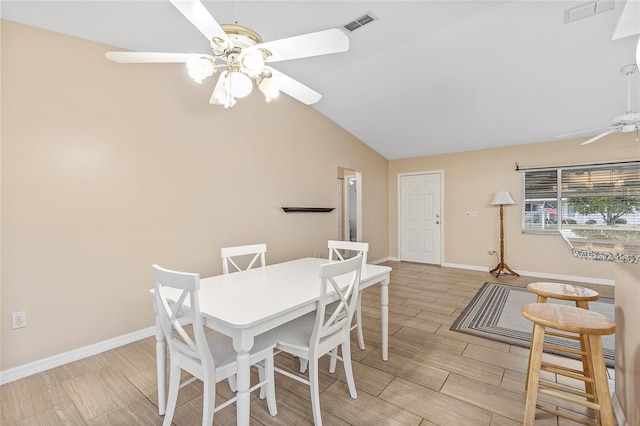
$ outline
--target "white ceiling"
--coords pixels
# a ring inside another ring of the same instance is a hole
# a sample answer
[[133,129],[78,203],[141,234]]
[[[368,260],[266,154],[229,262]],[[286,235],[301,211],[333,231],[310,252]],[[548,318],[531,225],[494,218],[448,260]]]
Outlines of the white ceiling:
[[[614,9],[565,25],[563,11],[586,3],[582,1],[296,1],[203,1],[218,23],[238,23],[256,30],[267,41],[340,26],[369,11],[379,20],[350,34],[349,52],[277,63],[273,66],[324,95],[313,107],[388,159],[394,159],[548,141],[561,134],[603,127],[627,110],[627,79],[619,69],[635,62],[637,35],[611,41],[617,17]],[[207,40],[167,1],[2,1],[0,7],[2,18],[135,51],[210,53]],[[632,74],[632,110],[640,111],[640,73]],[[208,102],[215,78],[203,83],[202,103]],[[584,139],[598,131],[578,135]]]

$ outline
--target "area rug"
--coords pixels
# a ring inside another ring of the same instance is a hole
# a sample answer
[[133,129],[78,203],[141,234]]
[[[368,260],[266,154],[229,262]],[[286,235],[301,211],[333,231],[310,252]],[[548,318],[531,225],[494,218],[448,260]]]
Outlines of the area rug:
[[[525,318],[520,312],[523,305],[536,302],[537,296],[525,288],[486,282],[463,312],[453,324],[451,330],[523,347],[530,348],[532,327],[533,323]],[[602,298],[589,303],[590,310],[600,313],[610,318],[614,318],[615,308],[613,299]],[[615,338],[613,334],[602,337],[605,358],[607,366],[613,368],[615,364],[614,356]],[[561,347],[579,349],[579,342],[573,340],[551,336],[545,336],[545,341]],[[570,306],[575,306],[574,302],[558,300],[549,298],[548,303],[566,304]],[[545,352],[576,358],[577,356],[551,350],[544,348]]]

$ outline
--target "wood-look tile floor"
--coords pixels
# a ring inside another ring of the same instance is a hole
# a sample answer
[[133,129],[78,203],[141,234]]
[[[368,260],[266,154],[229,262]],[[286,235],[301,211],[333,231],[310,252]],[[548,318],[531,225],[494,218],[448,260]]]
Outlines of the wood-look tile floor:
[[[366,349],[362,351],[357,346],[354,333],[352,343],[353,365],[358,393],[356,401],[350,398],[340,364],[334,376],[328,373],[328,361],[324,359],[320,380],[322,416],[325,425],[486,425],[505,426],[522,424],[525,402],[524,385],[528,354],[526,349],[452,331],[448,329],[485,281],[524,285],[539,278],[504,276],[498,278],[488,273],[409,263],[387,262],[393,269],[390,288],[389,361],[381,361],[379,287],[368,288],[363,294],[363,309]],[[0,424],[7,425],[160,425],[162,420],[157,411],[157,403],[154,337],[137,342],[0,386]],[[251,406],[251,425],[303,425],[313,423],[308,387],[281,375],[276,375],[278,416],[270,417],[264,400],[257,399],[254,392]],[[197,381],[181,390],[174,425],[197,425],[201,423],[202,385]],[[536,425],[568,426],[574,423],[538,410]],[[215,414],[215,424],[235,425],[235,403]],[[298,361],[282,354],[275,358],[280,366],[296,370]],[[217,386],[218,403],[231,395],[227,382],[222,382]],[[593,288],[606,297],[613,297],[613,287],[580,284]],[[576,361],[550,356],[554,361],[580,368]],[[553,398],[544,397],[545,402],[555,405]]]

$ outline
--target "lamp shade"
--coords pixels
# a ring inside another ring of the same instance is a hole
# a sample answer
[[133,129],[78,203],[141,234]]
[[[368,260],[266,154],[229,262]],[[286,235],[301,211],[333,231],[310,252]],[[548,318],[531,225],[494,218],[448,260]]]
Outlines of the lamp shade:
[[511,205],[516,204],[515,202],[508,191],[497,191],[495,194],[491,203],[493,205]]

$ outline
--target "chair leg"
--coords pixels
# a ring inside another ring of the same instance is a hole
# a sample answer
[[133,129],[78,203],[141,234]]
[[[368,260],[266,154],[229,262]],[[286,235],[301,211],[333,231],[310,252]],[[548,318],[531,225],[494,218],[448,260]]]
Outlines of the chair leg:
[[233,392],[237,392],[236,376],[234,375],[228,377],[228,383],[231,391]]
[[275,384],[274,361],[272,352],[264,361],[264,373],[262,373],[266,376],[267,384],[261,388],[261,392],[266,389],[266,396],[268,409],[271,416],[277,416],[277,408],[275,390]]
[[169,386],[166,409],[163,422],[163,426],[170,426],[174,415],[177,402],[177,398],[180,384],[181,376],[181,370],[172,359],[170,363]]
[[[258,379],[260,383],[264,382],[266,380],[268,376],[267,369],[268,360],[265,358],[264,360],[260,361],[257,365],[259,375],[259,379]],[[264,400],[267,395],[267,387],[268,386],[264,385],[260,387],[260,388],[259,398]]]
[[315,426],[321,426],[322,424],[321,414],[319,393],[318,372],[318,362],[317,358],[313,358],[315,359],[310,360],[308,365],[309,373],[309,381],[311,401],[312,408]]
[[335,373],[337,363],[338,355],[338,347],[336,347],[331,351],[330,352],[330,362],[329,373],[331,374]]
[[531,347],[529,361],[529,368],[527,380],[527,386],[525,412],[523,426],[533,426],[535,421],[536,409],[539,385],[541,364],[545,333],[545,327],[539,324],[534,323]]
[[202,426],[212,426],[213,424],[215,410],[216,388],[215,372],[209,372],[209,373],[205,371],[204,375],[203,386],[203,415]]
[[352,399],[357,399],[357,394],[355,382],[353,374],[352,364],[351,360],[350,343],[349,339],[342,343],[342,359],[345,371],[345,374],[347,381],[350,393]]
[[[529,377],[531,366],[531,350],[530,350],[526,375],[525,382],[525,392],[528,388],[528,385]],[[537,298],[536,303],[546,303],[548,299],[544,296],[538,295]],[[532,339],[533,337],[533,333],[535,329],[535,323],[532,328]]]
[[308,360],[303,358],[299,358],[300,363],[300,367],[299,369],[300,373],[304,373],[307,369],[308,365]]
[[360,349],[363,350],[365,349],[365,346],[362,326],[361,309],[361,298],[362,292],[359,292],[358,297],[355,314],[356,320],[356,325],[358,341]]
[[605,364],[604,355],[601,338],[599,335],[590,335],[587,340],[589,347],[590,358],[593,375],[595,396],[596,401],[600,407],[599,414],[600,423],[604,426],[616,426],[616,421],[614,415],[610,396]]

